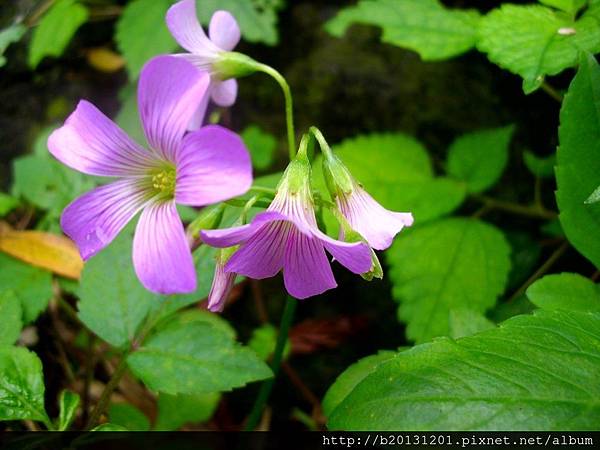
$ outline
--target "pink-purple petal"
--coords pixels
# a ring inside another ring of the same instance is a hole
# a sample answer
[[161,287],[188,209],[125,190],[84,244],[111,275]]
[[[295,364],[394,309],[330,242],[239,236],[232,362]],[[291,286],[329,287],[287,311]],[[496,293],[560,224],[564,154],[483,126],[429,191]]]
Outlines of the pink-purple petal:
[[204,123],[207,109],[209,102],[209,95],[205,95],[197,108],[192,116],[187,128],[188,131],[195,131],[201,128]]
[[65,234],[71,238],[77,246],[83,259],[86,260],[108,245],[145,204],[147,200],[147,196],[136,180],[124,179],[97,188],[79,197],[65,208],[61,217],[61,226]]
[[48,139],[48,146],[50,153],[60,161],[70,167],[87,174],[111,177],[133,175],[144,173],[153,163],[152,155],[128,137],[126,133],[88,101],[81,100],[74,112],[67,119],[64,125],[53,132]]
[[241,34],[239,26],[234,17],[228,11],[219,10],[214,13],[209,24],[209,37],[212,42],[222,50],[229,51],[233,50],[240,40]]
[[225,272],[223,264],[219,261],[218,261],[216,266],[213,280],[208,298],[208,309],[213,312],[219,312],[223,311],[224,306],[232,290],[237,274]]
[[364,242],[349,243],[333,239],[320,231],[316,229],[315,235],[322,243],[330,254],[341,264],[353,273],[360,274],[370,271],[372,263],[372,256],[368,244]]
[[211,92],[211,99],[218,105],[223,107],[227,107],[232,106],[235,102],[237,95],[238,85],[236,80],[232,78],[224,81],[214,80],[212,81]]
[[219,48],[211,42],[204,32],[198,20],[196,9],[196,0],[182,0],[169,8],[166,15],[166,20],[167,26],[175,39],[183,48],[192,53],[205,53],[209,54],[218,52]]
[[148,290],[162,294],[192,293],[196,288],[196,277],[193,259],[181,220],[178,215],[174,202],[154,202],[144,208],[136,228],[133,244],[133,261],[136,273],[141,282]]
[[237,134],[217,125],[211,125],[186,135],[176,161],[177,171],[177,177],[175,198],[178,203],[196,206],[201,206],[217,202],[244,194],[250,187],[252,183],[252,168],[249,154],[242,140]]
[[199,70],[190,63],[181,58],[170,56],[158,56],[149,61],[142,70],[138,87],[138,101],[142,125],[148,141],[152,149],[163,159],[174,162],[184,134],[194,114],[207,92],[211,76]]

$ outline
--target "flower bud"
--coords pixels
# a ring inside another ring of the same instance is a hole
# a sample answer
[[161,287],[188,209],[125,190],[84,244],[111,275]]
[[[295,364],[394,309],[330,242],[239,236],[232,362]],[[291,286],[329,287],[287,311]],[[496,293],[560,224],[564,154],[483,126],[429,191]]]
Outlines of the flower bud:
[[259,63],[247,55],[237,52],[220,52],[212,64],[212,72],[217,79],[221,80],[225,80],[233,78],[238,78],[252,74],[259,70]]

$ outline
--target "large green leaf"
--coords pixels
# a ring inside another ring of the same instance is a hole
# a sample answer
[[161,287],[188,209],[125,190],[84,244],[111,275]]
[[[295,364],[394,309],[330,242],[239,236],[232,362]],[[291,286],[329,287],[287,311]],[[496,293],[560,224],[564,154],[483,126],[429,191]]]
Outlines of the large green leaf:
[[475,10],[446,9],[438,0],[361,0],[357,5],[344,8],[331,20],[326,25],[327,31],[336,36],[342,36],[346,29],[353,23],[358,23],[382,27],[382,38],[383,42],[414,50],[425,60],[436,60],[445,59],[458,55],[467,51],[475,45],[477,27],[480,16]]
[[169,0],[135,0],[127,4],[117,23],[115,37],[118,48],[125,58],[128,71],[132,79],[137,78],[144,64],[151,58],[160,54],[173,53],[177,46],[165,23],[165,16],[169,7],[173,2]]
[[502,233],[492,225],[474,219],[452,218],[431,223],[407,232],[402,238],[397,240],[386,254],[390,267],[389,274],[393,287],[392,293],[395,299],[400,302],[399,318],[407,323],[407,336],[418,343],[450,334],[450,315],[453,310],[466,308],[481,314],[494,305],[497,297],[504,290],[510,268],[510,247]]
[[576,249],[600,268],[600,203],[585,204],[586,200],[600,183],[600,109],[600,69],[592,55],[582,58],[579,70],[572,83],[561,107],[559,135],[560,145],[557,154],[556,178],[558,187],[556,196],[560,214],[559,219],[566,236]]
[[170,326],[151,337],[136,351],[128,357],[128,362],[132,370],[150,389],[170,394],[186,393],[190,395],[223,391],[242,386],[250,382],[264,379],[270,377],[272,373],[266,364],[258,358],[254,352],[237,344],[228,333],[205,322],[196,321],[179,326]]
[[590,280],[578,274],[572,273],[563,273],[559,274],[548,275],[537,281],[528,288],[526,293],[528,298],[537,306],[544,309],[556,309],[586,311],[600,311],[600,287]]
[[0,420],[19,420],[28,419],[48,422],[44,406],[44,387],[42,367],[40,360],[34,353],[20,347],[0,347]]
[[[386,208],[397,211],[410,211],[414,214],[416,223],[420,224],[424,222],[450,213],[463,202],[466,192],[464,183],[445,177],[435,177],[429,157],[424,147],[413,138],[399,133],[397,134],[375,134],[348,139],[334,146],[334,150],[347,166],[357,180],[362,183],[367,191]],[[313,164],[315,184],[323,189],[325,185],[322,177],[321,156]]]
[[520,5],[505,4],[486,15],[480,22],[479,32],[478,49],[486,53],[491,61],[523,78],[523,89],[527,94],[540,87],[545,75],[555,75],[567,68],[575,66],[578,61],[578,53],[582,50],[593,52],[600,51],[600,12],[590,8],[576,21],[561,13],[540,5]]
[[20,300],[17,297],[12,290],[2,290],[0,293],[0,317],[2,317],[2,325],[0,325],[0,345],[13,345],[19,336],[23,325],[22,320],[22,308]]
[[499,179],[507,164],[510,140],[514,130],[513,125],[501,128],[480,131],[464,135],[454,141],[449,149],[447,166],[448,174],[466,183],[468,191],[478,193],[484,191],[493,186]]
[[187,423],[194,423],[203,422],[211,418],[217,407],[221,396],[219,393],[196,394],[193,395],[187,394],[172,395],[161,393],[158,398],[158,413],[155,425],[153,430],[160,431],[165,431],[176,430]]
[[87,8],[76,0],[57,0],[43,16],[38,26],[34,30],[29,50],[28,63],[34,69],[45,56],[60,56],[63,52],[77,30],[87,19],[89,14]]
[[587,2],[587,0],[539,0],[540,2],[549,6],[559,9],[568,13],[574,14],[584,6]]
[[51,274],[44,270],[33,267],[9,256],[0,252],[0,293],[4,293],[10,291],[20,300],[23,313],[23,322],[28,323],[36,319],[39,314],[45,309],[53,293],[52,288],[52,281]]
[[558,311],[538,311],[533,315],[516,317],[491,330],[455,341],[447,338],[414,347],[381,364],[354,389],[329,417],[329,429],[366,430],[597,430],[600,425],[600,321],[600,314]]

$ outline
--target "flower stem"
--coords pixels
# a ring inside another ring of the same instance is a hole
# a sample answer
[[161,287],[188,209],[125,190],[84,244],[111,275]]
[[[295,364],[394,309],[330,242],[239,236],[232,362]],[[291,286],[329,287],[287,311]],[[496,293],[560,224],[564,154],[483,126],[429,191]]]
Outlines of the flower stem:
[[102,415],[108,406],[111,395],[118,385],[122,377],[125,373],[127,369],[126,358],[128,353],[122,354],[122,356],[116,368],[109,381],[105,387],[96,406],[92,412],[85,428],[87,430],[94,428],[98,423]]
[[274,195],[276,194],[276,189],[271,188],[267,187],[253,185],[253,186],[250,187],[249,191],[257,192]]
[[272,361],[270,365],[273,372],[273,377],[263,382],[244,429],[248,431],[254,430],[259,422],[266,404],[268,400],[280,367],[286,342],[288,337],[289,331],[295,312],[297,300],[290,296],[287,296],[286,302],[280,325],[277,339]]
[[284,77],[275,69],[265,64],[259,63],[256,66],[257,69],[270,76],[279,84],[283,92],[285,103],[285,109],[287,133],[289,156],[290,160],[294,159],[296,152],[296,144],[293,114],[293,102],[290,88]]
[[330,147],[324,137],[322,133],[317,127],[313,126],[309,127],[309,132],[315,137],[319,144],[321,151],[325,157],[329,157],[332,155],[332,151]]
[[482,195],[473,195],[474,198],[490,208],[491,209],[496,209],[518,215],[543,219],[550,220],[557,218],[557,213],[553,211],[546,209],[540,205],[529,206],[496,199]]
[[545,81],[540,85],[541,89],[547,93],[552,98],[560,103],[562,103],[563,99],[563,95],[552,86],[548,83]]

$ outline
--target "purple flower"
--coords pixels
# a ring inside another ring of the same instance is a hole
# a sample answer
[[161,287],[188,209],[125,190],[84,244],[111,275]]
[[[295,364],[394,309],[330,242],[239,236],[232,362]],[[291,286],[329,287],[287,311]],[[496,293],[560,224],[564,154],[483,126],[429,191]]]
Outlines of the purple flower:
[[211,204],[242,194],[250,187],[252,179],[249,155],[240,138],[235,134],[219,126],[208,126],[184,136],[187,125],[199,102],[206,93],[209,82],[209,77],[184,60],[167,56],[155,58],[146,64],[140,77],[138,89],[138,103],[141,121],[149,146],[148,151],[133,141],[113,122],[87,101],[81,101],[62,127],[54,131],[48,139],[49,150],[61,162],[86,174],[117,178],[117,180],[86,193],[67,206],[61,217],[61,225],[65,233],[75,241],[83,259],[88,259],[109,244],[133,217],[141,210],[133,244],[133,262],[138,278],[148,290],[165,294],[191,292],[196,288],[195,269],[183,225],[176,210],[176,203],[195,206]]
[[232,51],[240,39],[240,29],[234,17],[228,11],[217,11],[213,14],[209,26],[209,36],[207,37],[200,24],[197,17],[195,0],[182,0],[169,8],[166,17],[166,23],[173,36],[180,46],[190,53],[176,55],[189,61],[198,67],[212,74],[210,85],[208,89],[209,93],[199,107],[190,124],[190,129],[196,129],[201,125],[209,98],[219,106],[229,107],[235,102],[238,87],[236,79],[220,80],[214,73],[212,66],[219,58],[222,53]]
[[226,258],[224,254],[228,249],[223,250],[219,250],[217,257],[213,281],[208,297],[208,310],[215,312],[222,312],[226,302],[229,297],[235,281],[237,274],[233,272],[225,272],[225,266]]
[[316,295],[337,286],[326,254],[325,249],[339,262],[354,273],[361,274],[369,271],[372,265],[370,248],[365,242],[346,243],[331,238],[320,231],[316,222],[309,181],[310,177],[310,165],[305,156],[300,156],[288,166],[274,199],[267,211],[257,214],[250,224],[222,230],[207,230],[201,232],[202,240],[211,246],[223,248],[240,245],[239,249],[233,254],[225,266],[225,273],[236,273],[257,279],[272,277],[282,270],[287,291],[294,297],[301,299]]

